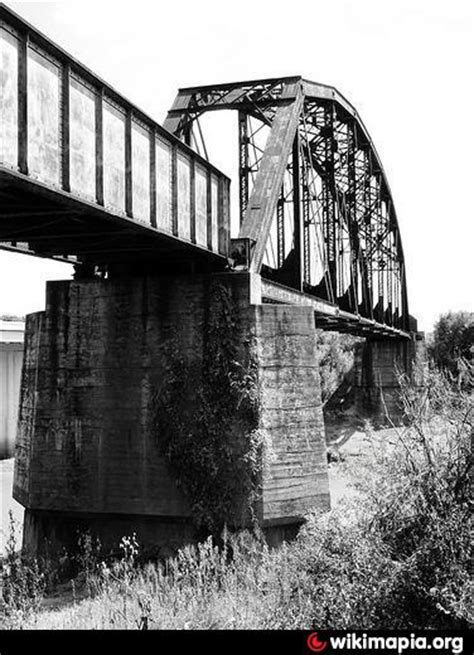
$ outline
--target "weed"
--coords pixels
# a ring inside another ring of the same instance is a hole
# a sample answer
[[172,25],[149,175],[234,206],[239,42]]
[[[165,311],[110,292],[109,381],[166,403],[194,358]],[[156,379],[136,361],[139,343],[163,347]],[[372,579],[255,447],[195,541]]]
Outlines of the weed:
[[0,575],[1,579],[1,592],[0,603],[2,611],[0,618],[0,629],[19,627],[25,621],[35,615],[43,597],[46,585],[46,575],[41,571],[37,559],[28,560],[21,555],[17,541],[17,526],[11,510],[9,516],[9,533],[6,546],[6,554],[1,563]]

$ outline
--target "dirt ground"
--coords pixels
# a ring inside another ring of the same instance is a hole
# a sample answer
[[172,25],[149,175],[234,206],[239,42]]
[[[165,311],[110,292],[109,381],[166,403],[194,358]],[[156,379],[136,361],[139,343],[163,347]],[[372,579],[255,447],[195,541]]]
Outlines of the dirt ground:
[[340,434],[340,438],[333,441],[329,444],[329,450],[330,458],[328,472],[332,508],[344,497],[349,497],[355,493],[353,485],[359,472],[367,469],[363,464],[369,464],[375,446],[378,450],[390,449],[397,439],[396,435],[397,429],[389,428],[368,432],[358,429],[349,430],[345,428]]

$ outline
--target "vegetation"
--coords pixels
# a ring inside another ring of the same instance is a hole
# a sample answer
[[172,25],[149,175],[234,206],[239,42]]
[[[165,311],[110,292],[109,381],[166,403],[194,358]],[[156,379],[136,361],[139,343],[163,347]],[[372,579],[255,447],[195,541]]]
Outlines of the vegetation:
[[252,343],[245,349],[240,348],[238,341],[238,316],[231,293],[223,285],[215,284],[211,289],[211,301],[212,309],[209,313],[204,348],[204,359],[202,367],[186,361],[177,343],[172,339],[162,347],[167,370],[160,380],[155,396],[156,417],[155,423],[160,445],[179,485],[189,502],[195,522],[204,534],[219,534],[225,524],[250,524],[254,515],[254,503],[258,500],[265,441],[259,428],[259,401],[257,369]]
[[20,321],[20,322],[25,320],[25,317],[23,316],[8,314],[2,314],[4,315],[0,315],[0,320],[9,321]]
[[[345,497],[330,513],[311,515],[296,540],[271,551],[258,531],[230,534],[224,529],[219,547],[211,537],[199,545],[182,548],[175,557],[160,563],[138,564],[139,546],[133,537],[121,541],[122,557],[114,562],[90,561],[91,547],[87,551],[90,597],[55,612],[37,612],[37,603],[25,610],[23,627],[56,628],[341,628],[464,628],[474,623],[473,586],[468,574],[472,553],[470,534],[472,527],[472,478],[474,427],[474,404],[472,395],[455,389],[443,375],[431,372],[424,389],[412,388],[402,380],[404,405],[409,425],[400,430],[384,431],[382,440],[368,429],[372,446],[363,465],[359,456],[353,469],[351,463],[337,464],[346,467],[355,485],[351,499]],[[4,594],[5,611],[2,627],[11,627],[11,597]],[[4,584],[10,585],[11,571],[4,568]]]
[[[186,360],[177,341],[172,337],[163,347],[163,358],[166,363],[166,369],[155,391],[155,423],[160,445],[180,486],[192,508],[192,515],[203,536],[211,533],[217,537],[225,525],[251,524],[255,514],[254,507],[259,497],[262,468],[272,455],[271,444],[265,432],[259,428],[259,395],[255,345],[250,342],[245,350],[240,347],[238,337],[238,316],[231,293],[223,285],[216,284],[210,289],[212,310],[207,319],[203,367],[195,366]],[[353,366],[355,337],[321,330],[317,337],[323,402],[329,399]]]
[[0,618],[0,628],[18,628],[30,617],[35,615],[39,609],[46,587],[46,576],[40,569],[37,561],[28,561],[22,556],[17,547],[16,528],[15,521],[10,511],[10,524],[9,535],[6,546],[6,554],[1,564],[0,585]]
[[352,369],[354,362],[354,352],[355,344],[361,340],[348,334],[342,334],[335,332],[320,330],[317,336],[317,340],[321,383],[321,391],[323,403],[327,402],[335,392],[346,376]]
[[459,311],[442,314],[435,325],[431,342],[429,346],[429,351],[435,365],[458,379],[459,386],[474,388],[474,313]]

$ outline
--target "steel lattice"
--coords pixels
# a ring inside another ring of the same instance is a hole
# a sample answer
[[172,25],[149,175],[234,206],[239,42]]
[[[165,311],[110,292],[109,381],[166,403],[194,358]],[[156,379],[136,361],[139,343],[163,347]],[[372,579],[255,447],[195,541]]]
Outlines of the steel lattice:
[[[409,325],[404,259],[397,219],[389,187],[379,158],[363,124],[354,108],[333,88],[294,77],[185,89],[181,90],[163,126],[191,144],[199,116],[209,111],[236,109],[239,117],[239,186],[241,227],[239,238],[251,241],[248,268],[267,278],[337,305],[340,309],[390,327],[408,331]],[[265,148],[256,146],[256,134],[267,125],[269,133]]]

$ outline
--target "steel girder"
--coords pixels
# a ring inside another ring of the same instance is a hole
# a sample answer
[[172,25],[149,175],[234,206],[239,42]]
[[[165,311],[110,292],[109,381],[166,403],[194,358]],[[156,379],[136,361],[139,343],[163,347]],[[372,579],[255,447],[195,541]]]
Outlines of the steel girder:
[[[199,125],[199,117],[206,112],[233,109],[239,113],[239,193],[241,222],[239,240],[248,240],[250,256],[246,267],[267,278],[334,304],[344,311],[401,330],[410,331],[404,258],[397,218],[389,186],[379,157],[364,125],[353,106],[333,87],[317,84],[296,76],[182,89],[178,94],[163,126],[190,144],[198,142],[193,133]],[[257,145],[257,134],[266,128],[268,134],[265,145]]]

